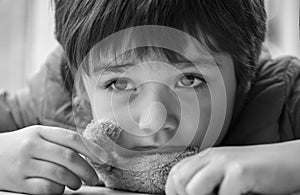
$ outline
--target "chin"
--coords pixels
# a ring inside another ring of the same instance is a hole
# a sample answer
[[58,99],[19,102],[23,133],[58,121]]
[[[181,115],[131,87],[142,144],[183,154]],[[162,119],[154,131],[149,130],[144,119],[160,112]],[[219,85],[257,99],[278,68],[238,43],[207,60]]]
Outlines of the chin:
[[168,151],[156,150],[160,152],[139,152],[138,154],[129,156],[124,156],[116,152],[118,147],[115,142],[122,130],[114,121],[108,120],[102,120],[100,121],[92,121],[87,127],[83,133],[84,137],[94,142],[107,151],[109,156],[108,161],[102,164],[91,162],[98,174],[100,178],[104,183],[106,187],[114,189],[128,191],[144,193],[164,194],[164,190],[168,175],[172,167],[178,162],[185,158],[199,153],[199,148],[195,147],[181,148],[175,151],[169,150]]

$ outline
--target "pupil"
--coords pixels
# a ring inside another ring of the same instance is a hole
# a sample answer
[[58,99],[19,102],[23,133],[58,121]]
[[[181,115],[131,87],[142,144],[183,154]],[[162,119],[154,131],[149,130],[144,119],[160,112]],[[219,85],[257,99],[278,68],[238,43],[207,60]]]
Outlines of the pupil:
[[127,85],[127,81],[125,80],[117,80],[115,84],[115,86],[118,90],[122,90],[126,89]]
[[194,76],[192,76],[188,75],[190,76],[185,76],[184,80],[183,78],[183,83],[185,86],[192,85],[194,82]]

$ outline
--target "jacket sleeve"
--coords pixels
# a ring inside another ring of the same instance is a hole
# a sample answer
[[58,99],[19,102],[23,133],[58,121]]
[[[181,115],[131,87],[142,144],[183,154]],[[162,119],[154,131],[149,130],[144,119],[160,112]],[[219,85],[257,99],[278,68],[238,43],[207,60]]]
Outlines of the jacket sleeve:
[[25,88],[12,92],[10,92],[0,89],[0,133],[16,130],[22,128],[33,125],[38,125],[42,123],[43,107],[44,100],[47,95],[47,82],[49,82],[49,75],[52,69],[61,66],[57,65],[62,60],[57,58],[61,58],[62,48],[58,47],[52,52],[51,52],[46,61],[40,68],[40,70],[27,80]]
[[0,91],[0,133],[11,131],[23,128],[28,126],[40,124],[39,119],[39,114],[41,110],[42,99],[43,97],[41,93],[43,93],[44,80],[45,80],[47,71],[45,66],[43,66],[38,73],[34,74],[31,78],[26,81],[26,87],[16,91],[10,92],[3,90]]
[[291,125],[295,139],[300,139],[300,60],[295,58],[291,61],[290,66],[291,66],[289,75],[293,75],[293,84],[291,87],[291,89],[288,94],[288,101],[287,103],[289,116],[291,123]]

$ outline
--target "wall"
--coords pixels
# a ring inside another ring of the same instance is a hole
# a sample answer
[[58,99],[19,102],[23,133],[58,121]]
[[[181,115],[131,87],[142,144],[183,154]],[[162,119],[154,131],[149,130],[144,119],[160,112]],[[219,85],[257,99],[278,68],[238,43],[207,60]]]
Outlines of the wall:
[[0,88],[10,90],[14,90],[25,86],[26,79],[35,72],[51,50],[55,47],[56,43],[53,33],[54,32],[53,15],[50,8],[49,1],[45,0],[0,0]]

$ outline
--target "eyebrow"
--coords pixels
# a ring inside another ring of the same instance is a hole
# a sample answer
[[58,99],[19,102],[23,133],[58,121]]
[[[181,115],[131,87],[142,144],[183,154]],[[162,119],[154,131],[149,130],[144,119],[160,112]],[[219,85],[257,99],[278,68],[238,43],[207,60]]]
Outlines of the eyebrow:
[[123,73],[128,69],[135,66],[137,64],[131,63],[126,63],[122,64],[110,64],[110,65],[103,68],[102,67],[103,73],[105,72],[118,73]]
[[[137,64],[133,63],[131,63],[125,62],[127,63],[112,63],[108,65],[105,67],[100,66],[94,67],[93,73],[97,73],[101,72],[102,74],[117,73],[123,73],[128,69],[135,66]],[[196,64],[197,60],[194,61],[182,60],[180,60],[174,63],[169,63],[173,66],[181,70],[184,69],[192,67],[198,67],[199,65],[206,68],[211,68],[215,66],[213,65],[212,66],[211,60],[205,59],[200,59],[202,60],[198,60],[200,63],[201,64],[197,63]],[[220,69],[221,65],[220,64],[214,61],[214,64],[216,64]]]

